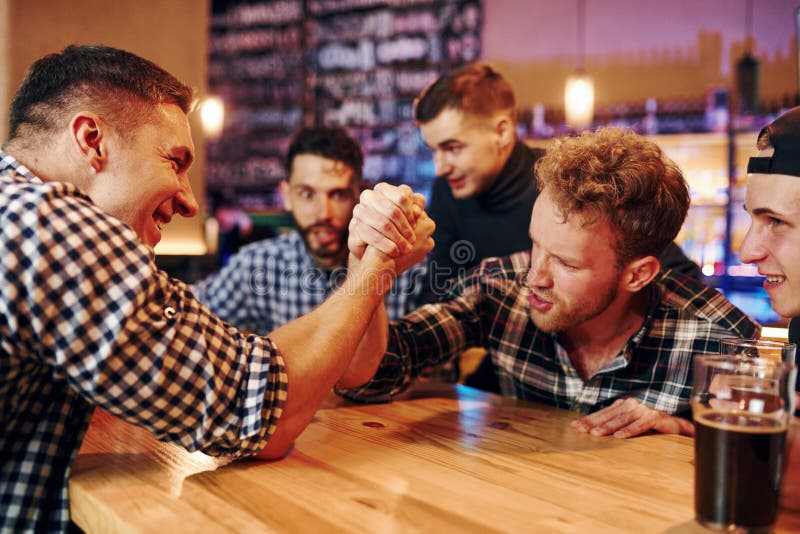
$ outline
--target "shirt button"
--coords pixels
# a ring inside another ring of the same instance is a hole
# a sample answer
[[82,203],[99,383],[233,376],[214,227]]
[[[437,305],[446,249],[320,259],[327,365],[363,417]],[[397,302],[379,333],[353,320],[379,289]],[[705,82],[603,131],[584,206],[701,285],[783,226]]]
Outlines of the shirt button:
[[176,313],[176,311],[172,306],[168,306],[164,308],[164,315],[167,319],[171,319],[175,317]]

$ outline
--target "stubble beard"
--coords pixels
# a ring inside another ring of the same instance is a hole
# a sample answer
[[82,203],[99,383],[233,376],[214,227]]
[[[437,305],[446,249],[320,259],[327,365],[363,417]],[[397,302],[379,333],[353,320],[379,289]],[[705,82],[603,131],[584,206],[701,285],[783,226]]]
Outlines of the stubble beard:
[[601,294],[576,301],[572,305],[567,307],[559,298],[547,293],[541,295],[554,304],[552,309],[544,313],[530,309],[530,318],[538,329],[547,333],[561,333],[573,327],[595,318],[604,312],[617,297],[618,291],[616,285],[611,285]]

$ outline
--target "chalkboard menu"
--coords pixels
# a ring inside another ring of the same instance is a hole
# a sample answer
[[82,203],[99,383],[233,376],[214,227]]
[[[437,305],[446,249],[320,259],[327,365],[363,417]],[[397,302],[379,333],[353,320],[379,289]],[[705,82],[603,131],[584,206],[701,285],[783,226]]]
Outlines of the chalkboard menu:
[[212,5],[209,74],[209,92],[223,98],[227,110],[223,134],[207,147],[207,190],[211,200],[233,202],[252,212],[267,211],[280,207],[276,186],[285,176],[282,158],[292,135],[302,125],[342,124],[361,144],[365,152],[365,177],[373,181],[404,183],[426,193],[434,176],[430,152],[424,145],[413,121],[413,100],[421,90],[447,69],[479,59],[482,7],[479,0],[285,0],[261,2],[213,0]]

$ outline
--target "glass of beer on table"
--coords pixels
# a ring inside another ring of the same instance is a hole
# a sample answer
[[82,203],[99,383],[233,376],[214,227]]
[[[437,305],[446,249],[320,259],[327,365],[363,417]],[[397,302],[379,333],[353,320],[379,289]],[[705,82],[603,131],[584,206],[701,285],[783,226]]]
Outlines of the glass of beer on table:
[[769,532],[776,520],[788,425],[791,418],[796,370],[793,361],[775,361],[771,359],[736,355],[706,354],[694,357],[694,377],[692,395],[692,412],[695,425],[695,514],[698,522],[711,529],[741,532]]

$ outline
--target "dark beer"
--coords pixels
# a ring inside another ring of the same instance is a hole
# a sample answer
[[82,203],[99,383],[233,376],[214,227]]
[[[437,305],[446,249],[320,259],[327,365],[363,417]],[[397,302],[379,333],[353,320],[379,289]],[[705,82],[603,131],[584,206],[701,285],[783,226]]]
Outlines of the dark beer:
[[719,526],[735,525],[751,529],[769,529],[776,519],[787,426],[769,416],[749,413],[741,414],[708,410],[695,415],[695,509],[697,520],[705,524],[715,524]]

